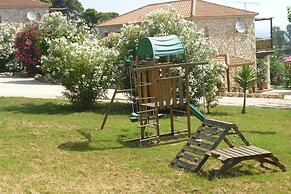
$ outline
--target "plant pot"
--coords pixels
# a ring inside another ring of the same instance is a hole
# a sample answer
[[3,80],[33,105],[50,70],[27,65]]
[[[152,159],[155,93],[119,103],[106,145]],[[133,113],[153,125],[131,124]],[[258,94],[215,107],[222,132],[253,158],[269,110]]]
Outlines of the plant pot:
[[259,91],[260,90],[264,90],[267,86],[267,84],[265,83],[259,83],[257,84],[258,86]]

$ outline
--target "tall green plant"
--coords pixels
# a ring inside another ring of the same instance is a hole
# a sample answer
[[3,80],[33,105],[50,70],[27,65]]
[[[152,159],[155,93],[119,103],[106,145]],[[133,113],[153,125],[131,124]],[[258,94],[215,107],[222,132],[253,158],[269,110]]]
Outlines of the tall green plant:
[[244,114],[246,113],[246,99],[247,95],[246,94],[247,90],[251,88],[256,82],[256,74],[252,67],[249,65],[245,65],[239,70],[237,72],[234,79],[237,84],[243,89],[244,97],[243,108],[241,113]]

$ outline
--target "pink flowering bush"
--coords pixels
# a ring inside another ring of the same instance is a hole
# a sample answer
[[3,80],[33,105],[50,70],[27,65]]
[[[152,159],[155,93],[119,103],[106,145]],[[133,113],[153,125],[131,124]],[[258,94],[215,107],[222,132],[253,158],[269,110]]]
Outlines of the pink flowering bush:
[[283,60],[285,63],[284,70],[284,74],[285,80],[287,87],[291,87],[291,56],[287,56],[289,57],[284,57]]
[[41,70],[39,69],[41,56],[40,55],[40,51],[36,44],[39,36],[38,24],[32,24],[25,26],[17,35],[14,45],[15,51],[15,55],[16,59],[20,61],[23,65],[28,74],[35,75],[33,74],[41,73]]
[[291,56],[287,56],[289,57],[284,57],[283,60],[285,62],[291,62]]

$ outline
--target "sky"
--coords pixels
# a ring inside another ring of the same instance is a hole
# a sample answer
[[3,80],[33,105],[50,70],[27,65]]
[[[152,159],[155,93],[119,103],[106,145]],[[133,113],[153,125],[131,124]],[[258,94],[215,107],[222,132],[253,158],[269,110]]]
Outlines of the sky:
[[[288,24],[287,13],[287,6],[291,6],[291,0],[205,0],[207,1],[224,5],[226,5],[242,9],[245,9],[245,1],[247,10],[254,11],[260,14],[258,17],[274,17],[274,26],[279,26],[280,28],[285,30]],[[104,0],[106,1],[100,0],[78,0],[83,4],[84,8],[94,8],[100,12],[116,12],[122,14],[128,12],[145,5],[153,3],[164,2],[171,0]],[[263,37],[267,37],[269,34],[269,23],[265,22],[257,22],[256,25],[257,36]]]

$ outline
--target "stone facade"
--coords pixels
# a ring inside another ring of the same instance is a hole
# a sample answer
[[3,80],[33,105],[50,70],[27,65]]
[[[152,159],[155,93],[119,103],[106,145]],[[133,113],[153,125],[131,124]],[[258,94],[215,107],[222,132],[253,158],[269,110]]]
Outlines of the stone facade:
[[[256,61],[256,44],[255,27],[254,18],[232,17],[234,18],[209,18],[197,19],[193,20],[199,29],[203,31],[207,37],[208,40],[213,44],[215,48],[217,48],[219,54],[227,54],[247,59],[252,61]],[[114,26],[107,26],[99,27],[99,33],[101,37],[107,34],[105,33],[116,32],[120,32],[122,25],[118,25]],[[243,21],[247,27],[247,31],[244,33],[238,33],[235,28],[236,22],[238,21]]]
[[100,37],[104,37],[105,36],[109,33],[116,32],[120,32],[123,25],[117,25],[115,26],[106,26],[98,28],[99,34]]
[[[219,54],[227,54],[247,59],[252,61],[256,61],[256,42],[255,27],[255,23],[254,18],[248,18],[234,17],[232,18],[223,18],[201,19],[197,19],[193,20],[199,29],[203,30],[204,32],[207,31],[206,36],[208,36],[208,40],[217,48]],[[241,33],[237,32],[235,26],[237,21],[243,21],[246,25],[247,29],[245,33]]]
[[37,19],[40,20],[43,15],[49,12],[49,9],[44,7],[45,8],[0,8],[0,22],[17,23],[22,23],[28,21],[27,17],[27,13],[31,11],[32,11],[37,14]]

